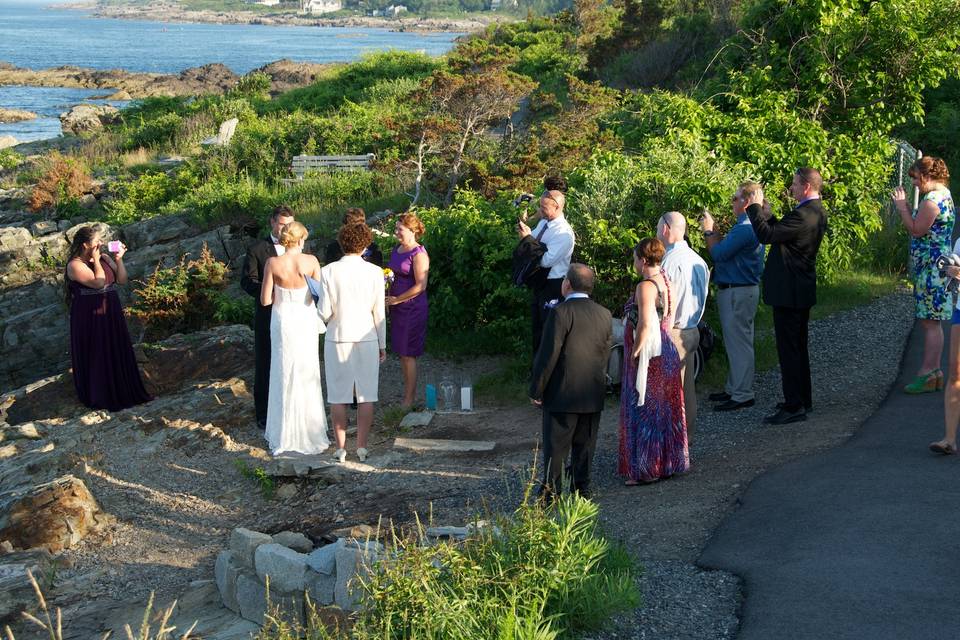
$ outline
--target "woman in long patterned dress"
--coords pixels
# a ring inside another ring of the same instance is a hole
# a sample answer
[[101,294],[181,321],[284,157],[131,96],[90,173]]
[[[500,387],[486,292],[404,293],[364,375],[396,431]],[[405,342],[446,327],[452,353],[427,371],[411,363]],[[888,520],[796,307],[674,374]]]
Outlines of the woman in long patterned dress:
[[910,255],[915,278],[914,287],[917,317],[924,333],[924,356],[915,378],[903,389],[908,393],[925,393],[944,389],[944,375],[940,368],[944,339],[941,323],[952,316],[952,300],[946,289],[946,279],[940,273],[935,263],[941,255],[950,254],[955,214],[955,207],[948,187],[949,173],[944,160],[931,156],[926,156],[917,160],[909,171],[914,186],[922,194],[918,208],[911,213],[906,202],[906,193],[901,186],[894,190],[893,201],[910,236]]
[[424,225],[415,214],[405,213],[397,219],[395,231],[399,244],[393,251],[389,265],[395,277],[386,300],[391,319],[391,348],[400,358],[404,387],[403,407],[412,407],[415,398],[417,370],[417,358],[424,352],[428,315],[427,287],[429,267],[429,257],[426,250],[419,242],[425,230]]
[[669,335],[669,328],[673,323],[673,310],[669,283],[660,264],[666,249],[657,238],[645,238],[634,249],[634,267],[642,279],[625,307],[624,354],[632,354],[625,358],[620,413],[619,473],[628,485],[651,483],[689,470],[688,441],[680,373],[681,363],[677,350]]
[[127,274],[122,260],[127,248],[121,243],[113,257],[101,252],[103,245],[100,234],[94,227],[84,226],[77,230],[70,248],[65,276],[67,299],[70,309],[70,346],[74,385],[80,402],[90,408],[118,411],[152,400],[143,385],[116,285],[127,284]]

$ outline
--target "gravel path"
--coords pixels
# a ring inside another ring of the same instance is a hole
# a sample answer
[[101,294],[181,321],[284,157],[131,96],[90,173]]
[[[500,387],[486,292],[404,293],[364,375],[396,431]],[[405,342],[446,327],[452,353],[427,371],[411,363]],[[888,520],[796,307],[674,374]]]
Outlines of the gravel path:
[[740,596],[739,579],[727,573],[700,570],[694,563],[706,540],[752,479],[765,470],[801,456],[823,451],[847,439],[881,402],[898,373],[905,342],[912,324],[913,302],[909,294],[899,293],[878,299],[869,305],[813,322],[810,328],[811,362],[814,391],[814,412],[806,422],[782,426],[763,425],[761,421],[781,398],[779,372],[776,368],[757,376],[757,406],[733,413],[714,413],[702,398],[695,440],[691,448],[692,472],[685,477],[640,487],[624,487],[616,476],[617,438],[616,410],[605,411],[594,469],[594,484],[606,531],[630,549],[647,570],[640,581],[645,605],[630,615],[623,616],[595,639],[711,639],[735,637]]

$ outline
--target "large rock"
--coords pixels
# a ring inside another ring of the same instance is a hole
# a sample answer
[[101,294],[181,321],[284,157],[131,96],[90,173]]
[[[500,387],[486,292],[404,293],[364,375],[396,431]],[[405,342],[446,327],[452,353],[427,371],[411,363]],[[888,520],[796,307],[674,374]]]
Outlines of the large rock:
[[267,588],[257,577],[243,572],[237,579],[236,595],[242,617],[260,625],[264,624],[264,617],[270,608],[278,609],[281,616],[285,619],[302,624],[304,615],[304,598],[303,593],[288,594],[280,594],[275,592],[272,587],[269,594],[269,608]]
[[227,608],[237,613],[241,612],[237,598],[236,593],[237,580],[240,574],[240,571],[233,561],[233,552],[226,550],[220,553],[217,557],[215,565],[215,581],[223,603]]
[[46,572],[51,560],[50,554],[42,550],[31,550],[33,551],[14,553],[0,556],[0,622],[5,622],[19,617],[22,611],[35,611],[38,605],[35,592],[26,573],[29,569],[35,577],[42,577]]
[[255,566],[258,577],[265,582],[269,579],[271,589],[284,593],[301,592],[306,588],[307,564],[307,558],[306,554],[299,553],[280,544],[271,543],[258,546],[255,552]]
[[121,228],[121,234],[132,253],[139,249],[161,244],[180,239],[195,234],[195,228],[189,224],[184,216],[159,216],[129,224]]
[[0,135],[0,149],[3,149],[16,146],[19,142],[15,137],[8,135]]
[[318,573],[329,575],[333,575],[336,569],[336,551],[344,547],[344,539],[340,538],[334,543],[325,545],[315,550],[308,555],[307,563],[311,569]]
[[97,526],[95,517],[101,512],[95,499],[81,480],[71,475],[67,475],[45,484],[37,486],[25,491],[15,491],[0,497],[0,539],[7,539],[17,548],[25,549],[41,547],[55,553],[75,545]]
[[309,554],[313,549],[313,543],[303,533],[288,531],[284,531],[272,536],[273,542],[284,546],[300,553]]
[[258,547],[264,544],[272,544],[272,538],[270,535],[244,528],[235,528],[231,534],[230,541],[230,549],[233,553],[232,560],[242,567],[254,568],[255,553]]
[[102,129],[104,124],[112,124],[119,121],[119,112],[115,107],[108,105],[101,105],[81,104],[73,107],[67,112],[60,114],[60,122],[64,133],[77,135],[96,131]]
[[356,611],[360,606],[362,591],[357,578],[366,576],[381,556],[375,543],[367,547],[345,546],[336,551],[336,567],[335,604],[346,611]]
[[29,111],[14,109],[9,109],[0,107],[0,123],[12,123],[36,119],[38,114]]

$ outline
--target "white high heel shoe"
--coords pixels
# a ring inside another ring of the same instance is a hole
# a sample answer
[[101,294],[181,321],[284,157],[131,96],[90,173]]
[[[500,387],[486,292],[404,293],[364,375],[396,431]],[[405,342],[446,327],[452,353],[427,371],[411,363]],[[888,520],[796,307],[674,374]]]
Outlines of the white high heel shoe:
[[362,447],[357,449],[356,453],[358,458],[360,462],[365,462],[369,454],[368,449]]
[[335,457],[339,463],[344,463],[346,459],[346,451],[342,448],[338,448],[335,453]]

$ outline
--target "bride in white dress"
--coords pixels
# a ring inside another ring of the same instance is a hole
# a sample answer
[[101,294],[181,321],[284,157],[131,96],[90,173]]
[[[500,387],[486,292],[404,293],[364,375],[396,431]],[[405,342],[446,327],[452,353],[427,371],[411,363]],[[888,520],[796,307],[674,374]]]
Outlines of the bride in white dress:
[[321,323],[314,301],[306,282],[305,275],[320,280],[320,266],[316,257],[301,253],[308,234],[306,228],[298,222],[291,222],[281,229],[278,256],[268,259],[265,265],[260,297],[263,305],[272,305],[270,332],[271,338],[271,355],[268,411],[265,437],[274,456],[283,453],[319,454],[329,447],[319,361],[319,338]]

